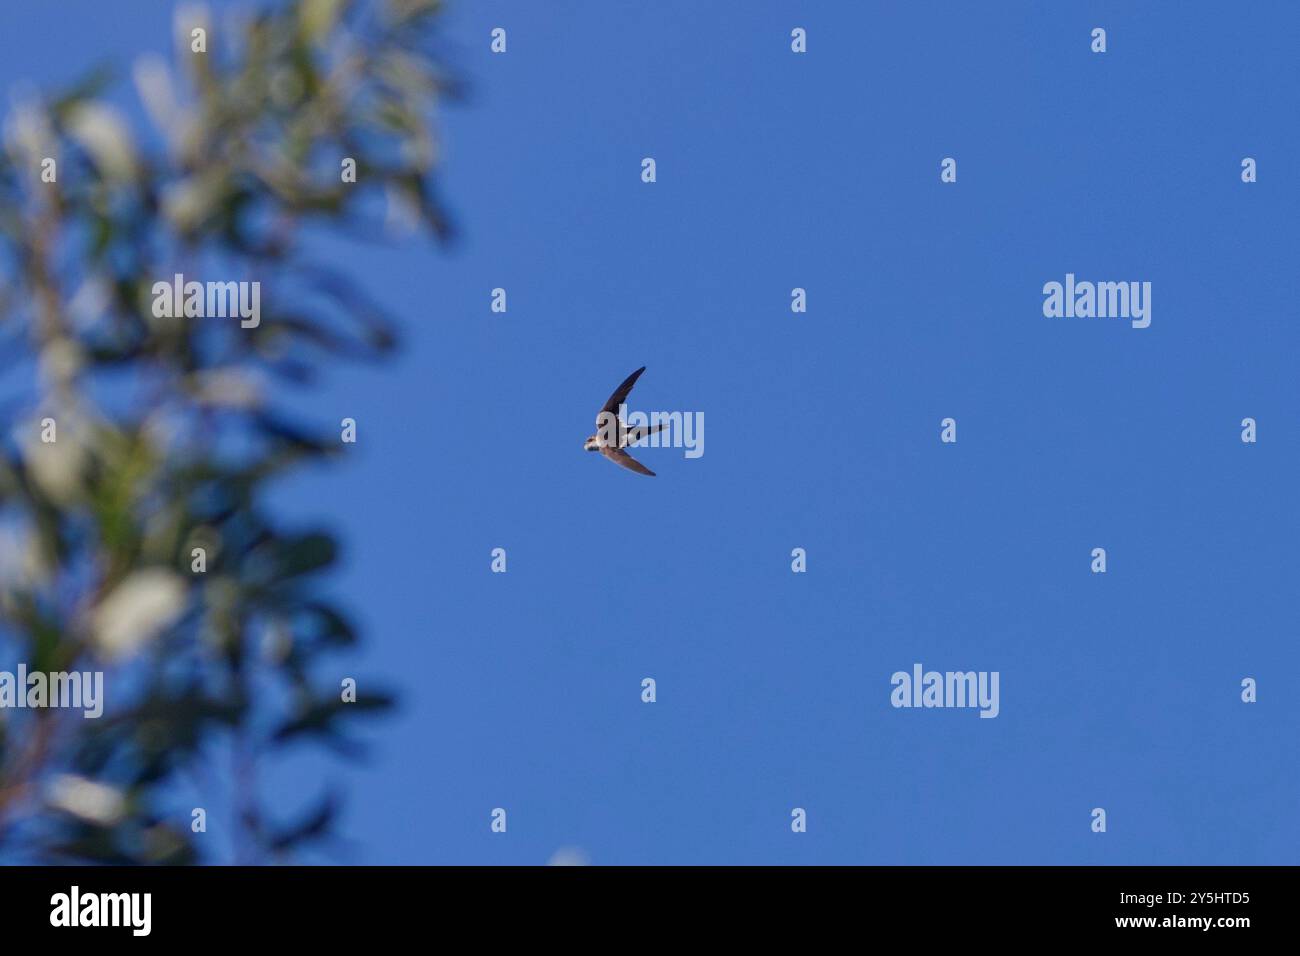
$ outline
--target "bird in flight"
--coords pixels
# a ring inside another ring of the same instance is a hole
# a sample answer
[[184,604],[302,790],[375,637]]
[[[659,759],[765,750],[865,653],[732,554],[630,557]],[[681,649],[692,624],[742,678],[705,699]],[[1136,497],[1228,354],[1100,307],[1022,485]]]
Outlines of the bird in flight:
[[654,476],[654,472],[643,465],[623,449],[665,428],[668,423],[664,422],[651,426],[646,425],[629,428],[619,413],[620,406],[624,404],[637,379],[645,370],[644,365],[628,376],[609,398],[596,419],[597,433],[585,439],[584,450],[598,451],[607,458],[623,467],[643,475]]

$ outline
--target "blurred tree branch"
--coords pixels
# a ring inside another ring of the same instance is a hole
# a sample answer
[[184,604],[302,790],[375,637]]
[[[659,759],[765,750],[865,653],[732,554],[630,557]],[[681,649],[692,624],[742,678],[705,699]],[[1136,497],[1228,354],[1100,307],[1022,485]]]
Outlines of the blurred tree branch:
[[[396,344],[393,322],[338,265],[310,259],[303,229],[371,236],[400,223],[446,239],[451,230],[436,190],[435,104],[457,90],[435,55],[438,0],[300,0],[215,23],[201,6],[177,11],[175,60],[146,55],[133,65],[132,81],[151,124],[131,124],[109,99],[113,88],[103,71],[54,98],[28,98],[6,118],[0,155],[0,328],[8,374],[32,378],[36,392],[6,407],[11,426],[0,445],[0,650],[32,671],[106,670],[108,708],[98,720],[55,709],[0,709],[0,854],[24,859],[173,863],[213,858],[173,799],[182,780],[207,779],[217,748],[228,746],[233,762],[231,807],[248,861],[279,857],[328,832],[337,801],[330,793],[301,820],[281,821],[256,791],[254,766],[296,740],[346,747],[345,725],[392,702],[381,694],[342,703],[337,678],[321,680],[318,660],[357,641],[348,617],[322,593],[321,577],[336,559],[329,532],[286,528],[267,510],[269,480],[340,451],[337,438],[296,422],[271,406],[269,391],[312,380],[335,359],[386,356]],[[151,309],[153,284],[187,278],[261,283],[262,321],[250,329],[229,318],[158,318]],[[191,51],[191,30],[206,30],[206,52]],[[57,440],[41,441],[46,418],[57,424]],[[201,546],[207,568],[195,573],[190,555]],[[355,184],[340,174],[346,159],[356,161]]]

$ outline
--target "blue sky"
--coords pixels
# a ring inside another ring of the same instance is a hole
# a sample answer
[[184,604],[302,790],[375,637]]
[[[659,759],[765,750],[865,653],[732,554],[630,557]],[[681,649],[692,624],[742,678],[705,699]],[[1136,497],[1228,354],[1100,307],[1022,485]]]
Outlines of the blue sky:
[[[407,351],[391,366],[340,369],[322,389],[284,401],[328,425],[350,415],[360,427],[354,460],[278,489],[286,514],[333,520],[348,546],[335,591],[365,627],[366,647],[339,672],[400,690],[400,714],[371,727],[372,758],[362,766],[301,754],[270,778],[288,813],[322,780],[347,787],[348,860],[372,863],[539,863],[572,846],[596,863],[1296,864],[1300,844],[1295,566],[1300,428],[1295,397],[1298,126],[1300,6],[1103,3],[462,2],[447,17],[447,39],[472,95],[444,113],[445,195],[463,231],[455,247],[327,245],[403,321]],[[0,85],[68,81],[91,63],[169,47],[170,4],[82,1],[4,9]],[[624,375],[646,364],[632,407],[705,413],[704,457],[665,448],[638,453],[659,477],[634,476],[580,449],[602,402]],[[1000,672],[1000,715],[890,707],[890,675],[920,662],[928,669]],[[1152,282],[1152,324],[1043,317],[1042,286],[1066,276]],[[489,30],[508,30],[508,53],[489,53]],[[508,833],[489,832],[491,808],[507,808]],[[508,549],[509,573],[489,573],[494,547]],[[1240,702],[1241,678],[1259,681],[1259,703]],[[1089,573],[1092,548],[1107,548],[1108,573]],[[939,421],[957,419],[958,443],[940,444]],[[791,833],[790,808],[807,809],[808,833]],[[788,48],[794,26],[808,29],[808,54]],[[808,289],[807,314],[789,311],[793,287]],[[942,158],[957,158],[958,182],[939,182]],[[1240,182],[1244,156],[1258,159],[1259,182]],[[1258,420],[1259,442],[1239,441],[1244,416]],[[808,573],[791,573],[791,548],[807,549]],[[1107,809],[1108,833],[1090,832],[1092,808]],[[1108,52],[1089,52],[1094,26],[1107,29]],[[509,312],[488,310],[496,286],[507,288]],[[640,182],[644,156],[656,158],[658,182]],[[645,676],[657,680],[658,702],[640,702]]]

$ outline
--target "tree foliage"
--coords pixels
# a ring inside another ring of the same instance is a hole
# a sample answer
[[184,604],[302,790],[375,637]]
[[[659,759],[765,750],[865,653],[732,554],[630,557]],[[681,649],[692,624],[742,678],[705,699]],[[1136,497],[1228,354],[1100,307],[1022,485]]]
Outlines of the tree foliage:
[[[327,530],[285,526],[268,504],[269,482],[341,451],[336,422],[303,423],[276,406],[280,391],[313,382],[336,360],[383,357],[395,348],[394,324],[339,263],[312,258],[315,234],[381,237],[396,223],[446,237],[449,227],[434,186],[437,155],[432,109],[452,88],[436,54],[438,0],[301,0],[214,18],[200,6],[177,11],[174,57],[143,56],[118,83],[102,72],[56,96],[29,95],[6,117],[0,161],[0,347],[8,428],[0,441],[0,667],[46,672],[105,671],[106,711],[98,720],[55,708],[0,710],[0,855],[13,860],[181,863],[215,858],[175,795],[223,783],[239,860],[260,861],[288,853],[329,830],[337,799],[329,793],[302,818],[288,818],[257,785],[258,768],[301,741],[347,748],[346,728],[358,715],[384,709],[389,698],[364,692],[345,704],[330,656],[358,640],[346,615],[325,592],[337,545]],[[260,282],[262,314],[255,329],[227,317],[157,317],[151,288],[179,273],[187,279]],[[349,157],[357,164],[355,184],[340,172]],[[195,29],[204,30],[206,52],[193,52]]]

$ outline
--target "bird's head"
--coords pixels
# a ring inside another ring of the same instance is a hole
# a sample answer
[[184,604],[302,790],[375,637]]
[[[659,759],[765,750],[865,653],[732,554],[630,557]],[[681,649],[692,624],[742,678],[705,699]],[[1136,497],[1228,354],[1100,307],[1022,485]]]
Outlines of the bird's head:
[[584,443],[584,450],[591,451],[598,450],[597,436],[595,435],[587,437]]

